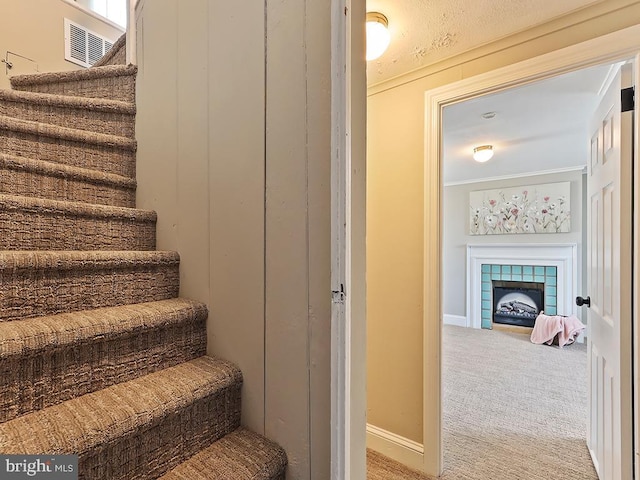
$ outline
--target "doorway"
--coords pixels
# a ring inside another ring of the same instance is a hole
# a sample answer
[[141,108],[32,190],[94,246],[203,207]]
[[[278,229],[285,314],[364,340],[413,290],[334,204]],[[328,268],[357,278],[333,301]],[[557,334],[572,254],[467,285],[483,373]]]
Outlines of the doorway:
[[[445,106],[442,115],[443,147],[443,393],[443,428],[444,478],[505,476],[551,478],[562,473],[564,478],[597,478],[586,446],[588,409],[586,344],[580,341],[563,349],[531,344],[531,328],[539,312],[548,315],[559,325],[562,320],[555,315],[577,316],[586,324],[586,309],[575,307],[574,298],[586,290],[586,178],[589,120],[620,64],[602,64]],[[471,158],[475,146],[490,144],[495,154],[488,162],[478,162]]]
[[[425,173],[425,231],[430,235],[425,235],[424,302],[424,351],[437,352],[424,361],[424,428],[425,450],[437,452],[425,457],[425,472],[439,475],[442,471],[442,453],[441,432],[442,406],[441,398],[442,328],[441,268],[433,268],[434,265],[441,265],[442,243],[441,201],[442,197],[442,165],[439,160],[442,150],[441,133],[442,111],[445,106],[493,92],[586,67],[608,62],[614,62],[627,58],[635,52],[632,29],[628,29],[511,66],[500,69],[430,91],[426,93],[426,152]],[[631,364],[631,356],[625,360]],[[637,212],[634,221],[637,225]]]

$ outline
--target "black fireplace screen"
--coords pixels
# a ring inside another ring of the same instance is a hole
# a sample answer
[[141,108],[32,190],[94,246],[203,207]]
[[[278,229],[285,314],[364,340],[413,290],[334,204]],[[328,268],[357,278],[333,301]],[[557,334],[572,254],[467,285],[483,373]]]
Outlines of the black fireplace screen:
[[496,323],[533,327],[538,314],[544,309],[544,283],[505,281],[493,281],[493,321]]

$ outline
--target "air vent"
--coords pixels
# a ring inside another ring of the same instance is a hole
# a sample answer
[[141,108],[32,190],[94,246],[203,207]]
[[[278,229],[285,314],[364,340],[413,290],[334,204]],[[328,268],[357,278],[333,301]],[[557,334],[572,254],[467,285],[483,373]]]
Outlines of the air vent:
[[65,36],[65,59],[76,64],[86,67],[89,67],[96,63],[104,54],[108,52],[113,45],[114,41],[108,39],[84,27],[65,18],[64,20]]

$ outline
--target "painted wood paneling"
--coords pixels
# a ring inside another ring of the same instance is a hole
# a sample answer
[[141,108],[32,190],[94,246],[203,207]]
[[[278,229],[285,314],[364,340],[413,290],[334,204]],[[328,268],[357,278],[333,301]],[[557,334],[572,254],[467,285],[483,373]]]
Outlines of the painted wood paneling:
[[267,0],[267,7],[266,129],[265,260],[266,301],[265,314],[265,431],[268,436],[277,440],[287,449],[289,461],[288,473],[292,478],[310,479],[310,414],[308,401],[310,388],[309,363],[310,334],[309,327],[309,236],[308,221],[309,201],[307,185],[309,170],[309,153],[307,148],[308,102],[306,85],[305,30],[305,2],[290,0]]
[[241,8],[237,3],[220,0],[209,0],[208,64],[209,68],[208,97],[209,130],[208,137],[209,186],[208,198],[202,198],[210,207],[209,239],[211,284],[210,289],[208,343],[209,352],[236,363],[243,372],[244,381],[242,393],[242,423],[258,433],[264,433],[265,330],[264,309],[264,230],[265,134],[264,5],[259,2],[243,2]]

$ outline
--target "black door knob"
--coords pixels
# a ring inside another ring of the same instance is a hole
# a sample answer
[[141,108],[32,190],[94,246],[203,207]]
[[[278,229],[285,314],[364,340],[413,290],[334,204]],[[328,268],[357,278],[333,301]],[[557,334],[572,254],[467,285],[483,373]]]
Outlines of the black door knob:
[[584,306],[590,307],[591,301],[590,302],[590,297],[588,296],[585,298],[579,296],[577,297],[576,298],[576,304],[577,306],[581,306],[586,305]]

